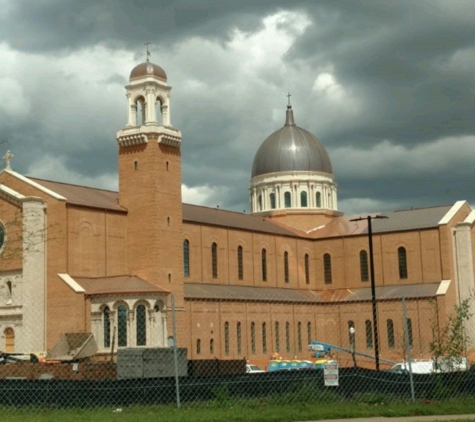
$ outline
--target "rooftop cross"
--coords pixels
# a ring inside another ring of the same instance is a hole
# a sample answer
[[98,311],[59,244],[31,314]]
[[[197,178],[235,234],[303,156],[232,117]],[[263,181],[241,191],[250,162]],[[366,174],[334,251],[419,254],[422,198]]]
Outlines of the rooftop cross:
[[11,170],[10,162],[11,160],[14,156],[10,151],[11,150],[8,150],[3,158],[3,159],[5,163],[5,169],[7,170]]
[[149,50],[149,46],[151,43],[151,42],[147,40],[147,42],[143,44],[146,46],[146,50],[147,62],[149,61],[151,54]]
[[289,93],[287,94],[288,100],[288,106],[291,106],[290,100],[291,94]]

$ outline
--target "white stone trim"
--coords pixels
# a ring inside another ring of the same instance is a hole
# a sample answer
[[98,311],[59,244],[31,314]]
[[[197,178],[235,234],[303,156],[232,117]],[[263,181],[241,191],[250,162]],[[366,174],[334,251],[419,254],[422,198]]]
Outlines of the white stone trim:
[[19,207],[21,206],[21,202],[25,197],[25,196],[4,185],[0,184],[0,197],[13,204]]
[[437,296],[446,294],[451,283],[451,280],[442,280],[440,283],[440,284],[436,293]]
[[463,222],[463,223],[468,224],[471,226],[473,226],[475,222],[475,210],[472,210],[470,214],[467,216]]
[[72,290],[76,293],[85,293],[85,292],[84,288],[79,285],[69,274],[65,273],[58,273],[58,275]]
[[457,201],[438,223],[438,225],[443,225],[448,224],[455,215],[467,202],[468,201],[460,200],[462,201]]
[[8,170],[6,169],[2,171],[5,172],[34,187],[52,197],[58,200],[66,201],[67,199],[61,195],[51,190],[46,188],[38,183],[37,183],[22,175],[12,170]]

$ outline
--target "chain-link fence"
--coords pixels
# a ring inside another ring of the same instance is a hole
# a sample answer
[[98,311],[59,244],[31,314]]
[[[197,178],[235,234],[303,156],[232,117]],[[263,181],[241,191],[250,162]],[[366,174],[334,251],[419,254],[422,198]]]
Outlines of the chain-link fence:
[[[136,295],[127,297],[97,295],[89,298],[82,310],[91,326],[90,332],[61,333],[47,351],[21,350],[22,345],[35,344],[34,339],[23,339],[22,335],[41,336],[41,331],[24,333],[20,323],[4,329],[0,371],[0,406],[13,406],[18,409],[47,406],[64,407],[88,407],[141,405],[214,406],[222,404],[328,402],[347,401],[383,397],[385,401],[438,400],[472,395],[475,391],[475,373],[471,367],[471,345],[474,334],[469,329],[473,317],[469,298],[454,306],[437,297],[422,297],[422,292],[415,292],[413,297],[392,299],[374,297],[367,300],[342,299],[325,303],[296,303],[292,297],[278,302],[271,297],[245,301],[202,299],[185,300],[185,306],[175,307],[173,296]],[[385,291],[375,290],[382,296]]]

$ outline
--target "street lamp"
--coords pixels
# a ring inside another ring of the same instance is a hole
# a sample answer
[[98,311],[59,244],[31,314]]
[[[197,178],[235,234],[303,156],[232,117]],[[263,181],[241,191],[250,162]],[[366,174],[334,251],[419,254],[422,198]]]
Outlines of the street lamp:
[[361,217],[354,219],[349,220],[352,221],[361,221],[366,219],[368,224],[368,234],[369,248],[371,283],[372,305],[372,312],[374,332],[375,360],[376,371],[379,371],[380,367],[379,362],[379,347],[378,324],[377,317],[376,294],[375,288],[374,265],[373,249],[372,232],[372,219],[378,219],[389,218],[383,215],[379,215],[373,216],[369,215],[366,217]]

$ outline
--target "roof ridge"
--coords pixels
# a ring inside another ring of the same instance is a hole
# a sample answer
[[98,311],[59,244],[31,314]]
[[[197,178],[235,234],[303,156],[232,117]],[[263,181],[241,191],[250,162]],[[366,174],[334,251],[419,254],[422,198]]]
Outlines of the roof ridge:
[[52,180],[28,176],[24,176],[32,180],[38,181],[39,182],[43,181],[44,182],[48,182],[62,185],[73,186],[83,188],[96,190],[114,193],[119,193],[118,190],[115,190],[100,188],[72,183],[69,183]]

